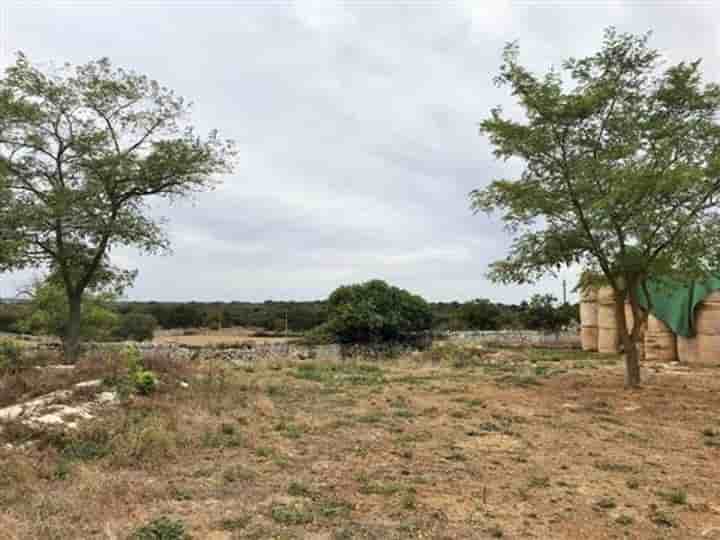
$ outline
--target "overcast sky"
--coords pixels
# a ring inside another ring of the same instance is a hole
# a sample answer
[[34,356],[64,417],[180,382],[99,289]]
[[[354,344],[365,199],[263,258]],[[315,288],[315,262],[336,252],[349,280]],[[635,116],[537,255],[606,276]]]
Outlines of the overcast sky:
[[[488,263],[504,256],[511,241],[496,218],[470,213],[467,193],[492,179],[517,173],[517,166],[494,161],[488,141],[478,134],[478,124],[495,104],[514,109],[507,89],[493,86],[504,42],[519,39],[522,62],[542,72],[569,56],[589,55],[600,46],[603,28],[612,24],[622,31],[654,31],[652,42],[673,60],[703,58],[706,77],[720,81],[720,10],[710,2],[589,2],[476,0],[472,2],[354,2],[200,1],[83,1],[43,2],[0,0],[0,64],[5,67],[21,49],[36,63],[82,63],[102,56],[154,78],[194,102],[193,121],[201,132],[217,127],[222,135],[237,141],[240,154],[237,170],[218,189],[172,207],[157,206],[158,215],[166,216],[174,253],[166,257],[141,257],[127,249],[113,252],[116,263],[141,271],[129,298],[167,300],[323,299],[338,285],[379,277],[436,301],[484,297],[509,303],[520,301],[537,292],[563,293],[560,279],[550,279],[531,287],[502,287],[484,279]],[[0,277],[0,296],[7,296],[27,280],[27,273]],[[575,286],[575,273],[567,271],[568,287]]]

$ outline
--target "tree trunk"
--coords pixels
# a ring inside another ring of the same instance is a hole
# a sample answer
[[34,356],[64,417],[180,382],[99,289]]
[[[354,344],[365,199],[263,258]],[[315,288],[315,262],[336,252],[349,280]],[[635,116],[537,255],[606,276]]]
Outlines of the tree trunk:
[[68,301],[69,305],[69,317],[63,341],[64,360],[69,363],[74,363],[78,360],[80,352],[80,336],[81,314],[82,295],[69,295]]
[[617,325],[621,343],[622,344],[625,358],[625,385],[629,388],[636,388],[640,386],[641,379],[640,376],[640,367],[638,349],[632,335],[628,332],[625,314],[625,304],[624,295],[615,293],[615,308]]

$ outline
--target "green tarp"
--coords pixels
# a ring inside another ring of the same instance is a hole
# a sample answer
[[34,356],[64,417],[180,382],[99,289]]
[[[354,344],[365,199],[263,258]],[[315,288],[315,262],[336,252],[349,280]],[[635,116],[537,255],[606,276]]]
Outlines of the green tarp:
[[[720,278],[713,278],[700,282],[695,282],[689,285],[666,280],[656,280],[648,281],[647,287],[652,306],[651,313],[665,323],[678,335],[686,337],[695,336],[694,321],[694,309],[704,298],[714,291],[720,289]],[[641,287],[638,295],[639,303],[647,310],[648,302]]]

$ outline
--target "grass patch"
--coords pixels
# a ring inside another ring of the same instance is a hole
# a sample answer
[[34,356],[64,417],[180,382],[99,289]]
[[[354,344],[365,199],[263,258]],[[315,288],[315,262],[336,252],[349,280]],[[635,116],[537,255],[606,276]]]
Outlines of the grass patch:
[[276,522],[283,525],[302,525],[310,523],[314,521],[314,515],[312,511],[300,505],[275,504],[271,509],[271,518]]
[[190,540],[191,536],[186,530],[184,523],[179,520],[175,520],[165,516],[153,520],[137,529],[129,536],[129,540]]
[[353,385],[372,386],[384,384],[386,382],[383,370],[378,366],[373,364],[357,363],[325,363],[327,364],[307,362],[297,367],[292,373],[296,378],[322,383],[326,385]]
[[678,488],[657,492],[658,496],[670,503],[674,505],[683,505],[687,504],[687,498],[688,500],[687,492],[683,489]]

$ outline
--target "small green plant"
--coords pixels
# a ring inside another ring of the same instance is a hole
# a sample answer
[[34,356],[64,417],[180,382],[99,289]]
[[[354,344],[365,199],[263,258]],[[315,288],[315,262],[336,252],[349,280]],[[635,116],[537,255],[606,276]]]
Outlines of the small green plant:
[[528,482],[528,488],[546,488],[550,486],[550,482],[548,476],[532,476]]
[[658,495],[672,504],[677,505],[683,505],[687,504],[687,492],[683,489],[670,489],[672,490],[658,492]]
[[637,479],[631,478],[633,479],[628,479],[626,482],[626,486],[630,489],[638,489],[639,485],[639,481]]
[[387,482],[375,481],[373,482],[364,480],[360,488],[360,492],[364,494],[375,494],[389,496],[399,492],[403,490],[403,485],[396,482]]
[[594,508],[598,510],[604,510],[616,508],[617,504],[613,498],[609,497],[603,497],[595,502]]
[[616,523],[620,525],[627,526],[631,525],[635,522],[634,521],[633,517],[626,515],[623,514],[618,516],[615,520]]
[[125,349],[124,353],[127,366],[129,372],[132,373],[143,370],[144,368],[142,361],[142,355],[139,349],[132,345],[128,345]]
[[308,497],[312,494],[309,488],[300,482],[296,481],[292,481],[288,487],[288,494],[292,496],[301,497]]
[[157,379],[153,372],[144,370],[140,370],[132,373],[133,385],[135,390],[138,394],[147,396],[153,393],[157,388]]
[[314,516],[312,512],[301,506],[295,505],[275,504],[271,510],[271,518],[278,523],[285,525],[302,525],[310,523],[314,520]]
[[273,456],[274,452],[272,448],[264,447],[260,447],[256,448],[255,453],[258,457],[266,458],[271,457]]
[[228,531],[232,531],[244,529],[251,522],[252,518],[250,515],[246,515],[236,518],[226,518],[220,521],[219,525],[221,529]]
[[57,463],[54,471],[53,472],[53,478],[57,480],[66,480],[70,475],[71,470],[69,461],[66,459],[60,459]]
[[251,470],[243,467],[239,465],[231,466],[223,471],[223,481],[226,483],[232,483],[240,481],[249,481],[255,477],[255,473]]
[[191,536],[186,530],[184,523],[179,520],[174,520],[165,516],[162,516],[139,528],[129,536],[128,540],[190,540]]
[[657,509],[650,515],[650,520],[655,524],[659,526],[664,527],[670,528],[675,527],[675,519],[673,515],[669,513]]
[[416,509],[417,505],[416,492],[412,489],[406,492],[402,497],[401,502],[402,507],[406,510],[412,510]]
[[7,340],[0,341],[0,374],[4,373],[12,375],[16,374],[23,369],[23,361],[21,349],[18,345],[11,341]]
[[489,535],[493,538],[502,538],[504,537],[504,533],[500,527],[498,526],[492,526],[487,531]]

